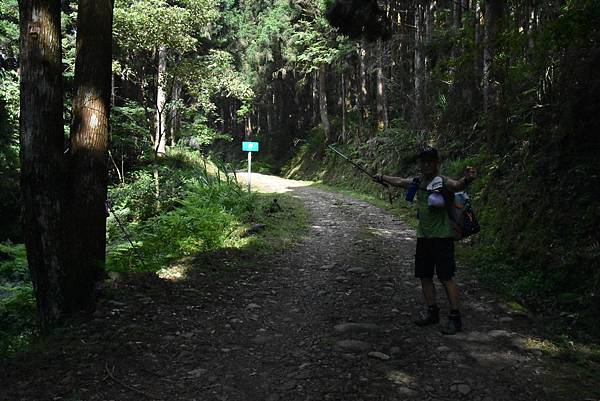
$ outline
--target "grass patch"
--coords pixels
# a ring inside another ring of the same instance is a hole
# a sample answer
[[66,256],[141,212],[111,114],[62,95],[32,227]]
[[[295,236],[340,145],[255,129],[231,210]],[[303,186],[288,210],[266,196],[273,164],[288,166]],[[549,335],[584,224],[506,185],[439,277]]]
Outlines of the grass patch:
[[[255,236],[250,237],[247,246],[266,253],[272,253],[286,248],[299,240],[309,227],[309,214],[302,201],[290,195],[281,193],[274,194],[266,193],[258,193],[254,195],[256,200],[254,211],[247,218],[255,223],[264,224],[266,227]],[[281,210],[277,210],[273,205],[276,198]]]

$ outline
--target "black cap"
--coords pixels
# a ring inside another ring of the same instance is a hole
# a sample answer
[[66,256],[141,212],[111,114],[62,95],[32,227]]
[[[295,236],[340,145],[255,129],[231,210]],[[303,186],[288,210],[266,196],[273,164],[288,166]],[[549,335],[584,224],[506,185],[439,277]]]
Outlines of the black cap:
[[422,148],[419,154],[419,159],[422,160],[439,160],[439,158],[438,151],[434,148],[429,146],[427,147]]

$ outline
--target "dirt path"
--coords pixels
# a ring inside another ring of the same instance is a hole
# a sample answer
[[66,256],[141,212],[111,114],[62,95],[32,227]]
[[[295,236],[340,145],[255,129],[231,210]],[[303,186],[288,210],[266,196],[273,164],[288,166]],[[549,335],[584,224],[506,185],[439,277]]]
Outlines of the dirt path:
[[[442,336],[436,327],[421,329],[411,323],[421,310],[420,289],[412,274],[415,233],[386,213],[363,202],[287,180],[255,175],[253,184],[271,191],[286,191],[303,199],[311,213],[311,230],[301,242],[283,253],[267,256],[234,249],[185,261],[191,268],[186,278],[179,281],[163,280],[151,275],[125,277],[118,281],[91,321],[64,331],[63,335],[51,339],[44,352],[26,354],[0,367],[0,400],[237,400],[242,401],[350,400],[551,400],[539,383],[544,371],[542,356],[525,346],[527,318],[507,315],[493,298],[483,294],[475,281],[458,280],[462,285],[465,332],[453,337]],[[192,268],[198,264],[220,270],[232,265],[244,266],[240,271],[209,280]],[[439,293],[440,305],[446,305]]]

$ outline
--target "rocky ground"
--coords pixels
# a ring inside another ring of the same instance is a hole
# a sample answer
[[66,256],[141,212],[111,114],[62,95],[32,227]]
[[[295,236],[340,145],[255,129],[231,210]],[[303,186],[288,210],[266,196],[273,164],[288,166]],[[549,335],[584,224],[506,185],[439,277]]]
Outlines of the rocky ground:
[[[541,352],[531,345],[532,328],[528,316],[511,314],[492,295],[487,294],[459,265],[458,280],[461,286],[465,331],[455,336],[442,336],[438,327],[420,328],[411,323],[423,311],[419,284],[412,276],[415,232],[378,207],[296,182],[255,174],[253,184],[271,191],[286,191],[304,200],[311,214],[311,228],[302,241],[282,252],[268,255],[243,250],[227,250],[182,261],[173,269],[177,274],[158,276],[147,274],[122,277],[111,283],[93,319],[66,329],[31,352],[9,360],[0,367],[0,400],[230,400],[234,401],[350,400],[554,400],[542,387],[548,366]],[[446,305],[442,290],[438,292],[439,305]]]

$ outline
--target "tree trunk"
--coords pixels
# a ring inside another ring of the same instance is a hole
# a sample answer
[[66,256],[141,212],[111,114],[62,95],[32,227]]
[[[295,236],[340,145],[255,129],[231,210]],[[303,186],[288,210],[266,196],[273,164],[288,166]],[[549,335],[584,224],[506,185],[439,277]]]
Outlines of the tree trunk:
[[346,135],[346,95],[345,80],[344,73],[342,70],[341,75],[341,100],[342,122],[342,127],[341,138],[343,143],[346,143],[347,140]]
[[365,60],[366,56],[366,50],[363,43],[361,43],[358,50],[359,54],[359,75],[360,89],[359,87],[360,94],[359,96],[362,115],[365,119],[369,117],[368,98],[368,94],[366,74],[366,64]]
[[503,0],[487,0],[485,10],[485,42],[483,62],[483,93],[484,111],[486,114],[488,122],[487,128],[488,132],[488,141],[493,148],[497,148],[501,134],[501,121],[502,117],[500,111],[500,92],[503,81],[502,76],[502,68],[494,60],[496,54],[498,50],[498,43],[501,32],[504,9],[504,4]]
[[273,135],[273,128],[272,115],[274,114],[275,108],[275,96],[273,92],[269,98],[267,109],[267,131],[268,137],[270,140]]
[[459,29],[462,25],[462,20],[463,8],[462,10],[463,5],[461,1],[459,0],[453,0],[453,26],[455,29]]
[[479,93],[481,94],[481,103],[484,110],[485,108],[484,102],[483,75],[485,69],[484,64],[485,50],[484,52],[485,28],[487,17],[483,8],[484,4],[481,2],[484,0],[476,0],[476,21],[475,40],[476,48],[479,49],[476,58],[475,56],[476,77],[478,80],[477,85],[479,89]]
[[312,123],[316,125],[318,116],[317,110],[319,110],[319,102],[318,75],[318,71],[314,71],[312,75]]
[[[428,50],[424,52],[424,70],[423,91],[425,98],[429,92],[431,73],[433,66],[431,47],[434,39],[435,15],[437,4],[436,0],[431,0],[427,2],[424,12],[424,25],[425,25],[423,42]],[[427,100],[424,99],[423,103],[427,105]]]
[[387,117],[387,112],[385,91],[384,72],[384,49],[381,38],[377,43],[377,62],[376,73],[377,85],[376,99],[377,121],[377,128],[380,130],[385,130],[388,124]]
[[170,130],[170,144],[173,148],[175,146],[178,138],[179,137],[180,125],[179,107],[178,103],[181,96],[181,92],[182,88],[181,83],[178,79],[175,79],[173,83],[172,94],[172,100],[173,107],[171,111],[170,122],[171,129]]
[[414,17],[415,21],[415,41],[414,64],[414,125],[418,130],[424,126],[423,119],[424,111],[423,113],[424,103],[423,99],[425,71],[423,52],[423,31],[424,7],[420,0],[418,1],[415,8],[415,13]]
[[165,45],[160,45],[158,52],[158,64],[157,87],[157,101],[156,122],[155,145],[155,152],[157,156],[163,156],[166,152],[166,122],[165,113],[166,99],[166,89],[165,91],[166,79],[167,49]]
[[40,0],[23,0],[19,2],[20,18],[20,143],[21,181],[24,232],[28,263],[36,296],[39,321],[44,332],[62,318],[65,305],[70,301],[63,296],[66,291],[64,279],[67,270],[63,220],[65,188],[65,166],[63,158],[64,143],[63,124],[63,90],[62,83],[60,1]]
[[106,237],[106,214],[105,203],[107,196],[109,119],[111,94],[112,30],[113,0],[80,0],[78,9],[77,50],[75,72],[75,95],[73,101],[73,119],[71,130],[70,177],[70,221],[71,269],[68,299],[74,310],[93,309],[95,297],[95,284],[101,279],[104,272]]
[[326,87],[326,64],[321,64],[319,68],[319,106],[321,121],[327,142],[331,142],[330,133],[330,125],[329,121],[328,114]]

